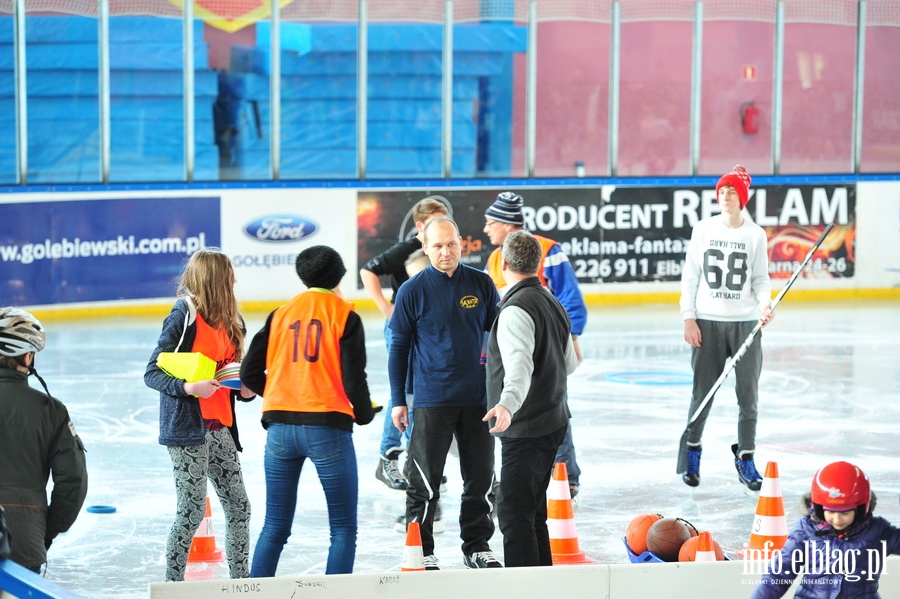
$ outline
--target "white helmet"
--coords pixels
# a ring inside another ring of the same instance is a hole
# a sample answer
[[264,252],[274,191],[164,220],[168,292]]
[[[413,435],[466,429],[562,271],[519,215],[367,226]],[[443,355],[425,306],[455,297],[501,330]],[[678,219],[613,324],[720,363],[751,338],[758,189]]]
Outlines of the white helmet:
[[23,355],[28,353],[41,351],[45,347],[46,337],[42,325],[35,317],[26,311],[11,307],[0,308],[0,355],[13,357]]

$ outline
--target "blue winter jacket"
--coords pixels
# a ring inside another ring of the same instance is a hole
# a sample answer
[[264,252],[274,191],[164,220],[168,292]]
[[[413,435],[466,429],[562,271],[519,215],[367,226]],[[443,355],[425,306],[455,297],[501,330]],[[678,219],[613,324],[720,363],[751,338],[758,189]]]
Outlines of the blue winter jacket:
[[886,555],[900,554],[900,531],[883,518],[870,515],[840,534],[826,523],[817,523],[810,517],[802,518],[792,530],[784,547],[769,563],[770,573],[764,574],[751,599],[781,598],[788,590],[796,577],[802,573],[801,584],[793,597],[803,599],[879,599],[878,580],[884,568]]

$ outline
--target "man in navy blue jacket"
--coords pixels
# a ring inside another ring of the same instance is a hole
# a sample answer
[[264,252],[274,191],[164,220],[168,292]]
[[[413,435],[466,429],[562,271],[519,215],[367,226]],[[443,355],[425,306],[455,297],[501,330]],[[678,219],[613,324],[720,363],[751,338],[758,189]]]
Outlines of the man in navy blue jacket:
[[423,248],[431,264],[399,287],[390,324],[393,334],[388,363],[391,392],[392,418],[398,429],[404,431],[410,422],[405,387],[409,360],[413,362],[413,388],[415,419],[409,450],[409,458],[412,462],[407,493],[406,520],[420,522],[425,569],[437,570],[432,526],[447,454],[454,436],[457,440],[463,485],[460,509],[460,526],[465,566],[470,568],[503,567],[490,550],[489,541],[495,531],[488,498],[494,467],[493,440],[483,419],[486,413],[485,369],[480,363],[485,334],[494,322],[499,295],[488,274],[459,263],[462,242],[456,223],[449,218],[439,217],[429,222],[424,229]]

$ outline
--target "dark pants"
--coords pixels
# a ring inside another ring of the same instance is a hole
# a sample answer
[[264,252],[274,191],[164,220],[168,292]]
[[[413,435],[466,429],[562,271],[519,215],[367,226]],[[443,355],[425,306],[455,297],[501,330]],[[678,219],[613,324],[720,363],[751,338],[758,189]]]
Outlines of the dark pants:
[[498,504],[498,515],[499,525],[504,538],[504,555],[506,567],[531,566],[552,566],[552,557],[547,522],[547,489],[551,479],[557,450],[565,437],[567,425],[549,434],[535,438],[513,438],[501,437],[502,450],[501,455],[500,496]]
[[488,426],[482,419],[486,413],[485,405],[459,407],[416,407],[408,458],[412,461],[407,492],[406,521],[419,521],[423,551],[425,556],[434,554],[433,524],[435,507],[440,494],[440,485],[447,455],[455,434],[457,441],[463,489],[461,498],[459,520],[463,554],[490,550],[489,541],[495,529],[490,513],[492,507],[488,499],[493,477],[494,463],[493,437],[488,433]]

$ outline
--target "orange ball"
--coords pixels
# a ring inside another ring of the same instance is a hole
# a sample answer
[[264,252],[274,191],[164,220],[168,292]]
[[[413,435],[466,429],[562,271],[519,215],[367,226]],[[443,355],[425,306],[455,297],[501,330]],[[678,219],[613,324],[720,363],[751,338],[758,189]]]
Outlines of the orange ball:
[[[699,540],[700,540],[698,535],[686,540],[679,551],[678,558],[678,562],[691,562],[695,561]],[[717,561],[724,561],[725,559],[724,551],[718,542],[714,539],[712,539],[713,550],[715,553]]]
[[659,514],[641,514],[633,519],[628,525],[626,531],[626,543],[629,548],[634,554],[639,555],[643,553],[647,550],[647,533],[650,527],[657,521],[664,517]]

